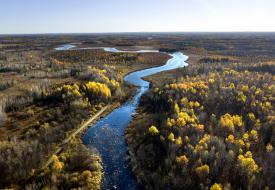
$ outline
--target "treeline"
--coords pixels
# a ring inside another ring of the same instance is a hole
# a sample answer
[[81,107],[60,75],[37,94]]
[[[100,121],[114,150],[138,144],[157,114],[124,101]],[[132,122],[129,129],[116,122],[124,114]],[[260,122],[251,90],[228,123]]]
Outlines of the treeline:
[[203,64],[208,63],[228,63],[233,62],[235,61],[227,57],[203,57],[205,58],[201,58],[198,62]]
[[[211,72],[222,72],[226,66],[227,69],[232,69],[240,72],[249,71],[254,72],[269,73],[273,75],[275,74],[275,67],[274,62],[267,61],[251,62],[242,62],[238,60],[227,63],[219,62],[214,62],[210,64],[203,64],[201,61],[201,64],[195,64],[190,67],[184,68],[182,71],[182,75],[190,76],[194,76],[202,74],[207,74]],[[201,58],[199,61],[200,62]]]
[[173,53],[179,51],[179,49],[167,48],[160,48],[159,51],[162,52]]
[[64,65],[73,64],[78,65],[79,63],[91,65],[96,65],[109,64],[116,66],[131,65],[135,63],[146,64],[151,64],[155,63],[164,62],[169,56],[165,55],[161,55],[157,53],[139,53],[141,54],[135,53],[112,53],[106,52],[103,50],[95,49],[92,49],[88,50],[79,50],[59,51],[53,52],[50,56],[52,64],[59,65]]
[[[142,98],[140,115],[128,129],[127,134],[132,164],[135,173],[146,189],[266,189],[274,189],[275,173],[271,163],[275,163],[275,136],[274,99],[275,93],[274,76],[270,70],[267,71],[261,67],[262,63],[251,64],[247,63],[212,63],[210,64],[194,64],[182,69],[177,80],[172,80],[153,88]],[[270,66],[274,69],[274,64]]]
[[102,50],[71,50],[67,51],[57,51],[53,53],[52,53],[51,57],[54,57],[53,61],[57,64],[61,64],[65,62],[68,62],[76,64],[80,62],[85,62],[89,61],[90,65],[92,63],[97,64],[99,61],[102,65],[103,64],[108,62],[110,64],[117,63],[118,61],[122,64],[123,63],[127,64],[126,63],[137,59],[137,55],[135,54],[115,53],[109,53],[105,52]]

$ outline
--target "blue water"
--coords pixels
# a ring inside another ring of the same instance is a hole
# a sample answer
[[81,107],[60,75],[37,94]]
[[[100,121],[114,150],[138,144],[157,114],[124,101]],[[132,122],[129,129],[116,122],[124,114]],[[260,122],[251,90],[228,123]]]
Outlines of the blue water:
[[[147,91],[149,87],[149,83],[141,78],[164,71],[186,66],[187,65],[186,61],[188,57],[179,52],[176,53],[171,54],[172,58],[168,60],[166,64],[162,66],[143,70],[131,73],[124,78],[125,81],[136,86],[140,87],[133,99],[115,110],[92,126],[83,136],[83,141],[88,147],[95,148],[101,156],[102,158],[104,170],[104,178],[102,186],[102,189],[137,190],[138,186],[137,182],[126,160],[127,152],[127,146],[124,135],[125,128],[128,126],[132,119],[132,116],[136,111],[141,95]],[[116,49],[105,49],[105,51],[122,52]]]
[[83,137],[83,141],[86,145],[92,149],[97,151],[102,157],[104,172],[104,178],[102,186],[102,189],[110,189],[131,190],[138,189],[138,185],[135,178],[132,173],[125,159],[127,152],[127,147],[126,142],[124,136],[124,131],[130,122],[132,118],[132,114],[134,113],[141,95],[149,88],[141,87],[138,92],[134,99],[113,111],[107,116],[100,120],[95,124],[87,131]]
[[[144,77],[152,75],[160,72],[175,69],[189,65],[185,61],[189,58],[180,52],[177,52],[169,55],[172,57],[163,66],[146,69],[134,72],[129,74],[124,77],[124,80],[130,84],[137,86],[139,88],[133,99],[127,102],[113,111],[105,117],[101,119],[89,128],[83,137],[84,144],[101,155],[103,163],[104,173],[102,188],[108,190],[112,189],[127,190],[134,190],[139,189],[138,183],[133,174],[126,159],[127,153],[127,146],[124,134],[126,128],[132,120],[132,116],[136,111],[140,98],[149,88],[149,82],[142,79]],[[155,52],[159,52],[156,50],[122,51],[114,48],[102,48],[106,51],[115,53],[124,52],[134,52],[138,53]],[[60,48],[57,50],[69,50],[66,45],[65,49]]]
[[66,45],[62,45],[54,49],[59,51],[64,50],[69,50],[77,46],[69,44],[68,44],[64,44]]

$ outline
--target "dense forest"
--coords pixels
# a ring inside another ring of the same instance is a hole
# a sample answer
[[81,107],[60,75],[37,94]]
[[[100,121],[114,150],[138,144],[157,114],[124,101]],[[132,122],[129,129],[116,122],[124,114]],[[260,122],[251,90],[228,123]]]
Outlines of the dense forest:
[[[145,79],[152,82],[149,90],[141,99],[139,108],[125,134],[129,149],[129,159],[134,173],[143,189],[209,189],[213,190],[226,189],[274,189],[275,137],[274,103],[275,88],[274,84],[275,62],[275,35],[267,33],[173,33],[131,33],[129,34],[104,34],[5,36],[0,36],[0,168],[0,189],[101,189],[103,174],[101,155],[83,145],[79,134],[69,142],[63,142],[87,120],[109,104],[106,114],[132,97],[137,88],[124,83],[123,78],[126,74],[136,70],[162,65],[171,57],[165,53],[114,53],[106,52],[100,47],[117,47],[122,50],[157,49],[163,52],[171,52],[180,51],[189,56],[188,67],[158,74]],[[74,44],[83,49],[75,49],[63,51],[54,50],[59,44]]]
[[[94,115],[106,105],[110,104],[109,111],[129,98],[136,88],[123,83],[123,76],[127,73],[139,69],[163,64],[170,57],[166,55],[159,55],[155,53],[137,54],[126,53],[114,54],[95,49],[89,50],[55,51],[54,49],[63,39],[55,39],[52,43],[44,41],[43,37],[37,39],[33,37],[2,39],[1,47],[0,74],[1,78],[0,87],[0,168],[2,172],[0,176],[0,188],[7,187],[17,189],[21,188],[30,189],[71,189],[75,188],[100,189],[102,174],[102,165],[100,157],[82,144],[79,137],[64,145],[64,140],[82,124],[85,120]],[[63,151],[55,156],[56,149],[61,146]],[[31,42],[26,44],[27,40]]]
[[275,109],[274,62],[252,62],[239,59],[231,60],[222,56],[208,57],[202,57],[187,67],[167,74],[160,74],[152,77],[153,86],[150,91],[143,96],[140,107],[139,114],[128,129],[127,136],[134,172],[146,189],[240,189],[275,189],[274,181],[275,175],[274,169],[275,157],[275,122],[274,117]]

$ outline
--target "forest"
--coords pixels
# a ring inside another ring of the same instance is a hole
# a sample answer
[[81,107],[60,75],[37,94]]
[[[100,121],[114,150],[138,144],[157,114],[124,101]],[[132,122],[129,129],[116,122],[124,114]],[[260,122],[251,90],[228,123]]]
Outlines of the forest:
[[[222,189],[275,189],[275,174],[274,170],[275,156],[274,148],[275,144],[274,95],[275,97],[274,74],[275,63],[272,57],[258,57],[252,60],[243,56],[233,56],[225,52],[219,53],[206,49],[207,53],[190,53],[189,61],[190,65],[185,68],[165,73],[158,74],[148,78],[153,84],[149,92],[142,97],[138,113],[125,133],[129,146],[132,167],[136,176],[145,189],[209,189],[213,190]],[[252,52],[242,50],[241,54],[251,54]]]
[[[54,48],[65,42],[62,37],[26,36],[28,37],[8,37],[0,38],[1,46],[0,75],[1,79],[0,86],[0,166],[1,172],[0,177],[0,188],[23,189],[71,189],[75,188],[100,189],[103,170],[100,156],[83,145],[79,137],[77,137],[67,144],[63,145],[63,141],[82,124],[85,120],[94,115],[106,105],[110,104],[110,108],[107,112],[129,99],[135,88],[124,83],[123,77],[126,73],[136,70],[163,64],[170,57],[166,55],[158,55],[154,53],[139,54],[123,53],[117,54],[109,53],[99,49],[63,51],[55,51]],[[64,151],[57,155],[54,154],[58,146],[62,146]],[[48,160],[52,161],[47,164]]]
[[[124,34],[97,34],[0,36],[0,171],[0,189],[101,189],[104,173],[102,158],[97,152],[83,144],[80,134],[67,143],[63,142],[87,120],[107,105],[109,105],[105,115],[132,98],[137,88],[126,83],[123,78],[126,74],[143,69],[163,65],[170,57],[169,53],[179,51],[188,56],[187,67],[157,74],[144,79],[151,82],[150,89],[141,98],[137,112],[125,132],[128,149],[127,161],[142,189],[209,189],[213,190],[250,189],[275,189],[275,147],[275,118],[274,114],[275,92],[274,76],[275,72],[275,34],[266,33],[126,33]],[[122,50],[156,49],[161,53],[115,53],[103,51],[102,47],[116,47]],[[63,44],[73,44],[80,48],[62,51],[54,49]],[[62,151],[56,151],[62,146]]]

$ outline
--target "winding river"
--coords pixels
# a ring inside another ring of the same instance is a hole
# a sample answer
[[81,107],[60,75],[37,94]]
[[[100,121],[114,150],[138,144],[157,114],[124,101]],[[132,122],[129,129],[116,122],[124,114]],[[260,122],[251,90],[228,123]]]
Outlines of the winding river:
[[[183,67],[189,65],[185,62],[189,57],[180,52],[176,52],[172,54],[168,54],[172,57],[167,61],[165,65],[133,72],[125,76],[124,79],[128,83],[139,87],[135,95],[132,99],[113,111],[90,127],[84,135],[83,140],[84,144],[101,155],[103,163],[104,173],[104,178],[102,188],[107,190],[111,189],[128,190],[134,190],[139,189],[137,181],[133,175],[128,163],[126,159],[127,155],[127,144],[124,135],[125,129],[131,121],[133,115],[136,111],[140,98],[149,88],[150,83],[141,78],[161,72]],[[106,51],[115,53],[118,52],[134,52],[138,53],[155,52],[159,52],[156,50],[122,51],[114,48],[102,48]],[[67,50],[71,48],[67,44],[63,50]],[[60,46],[58,50],[62,50]]]

